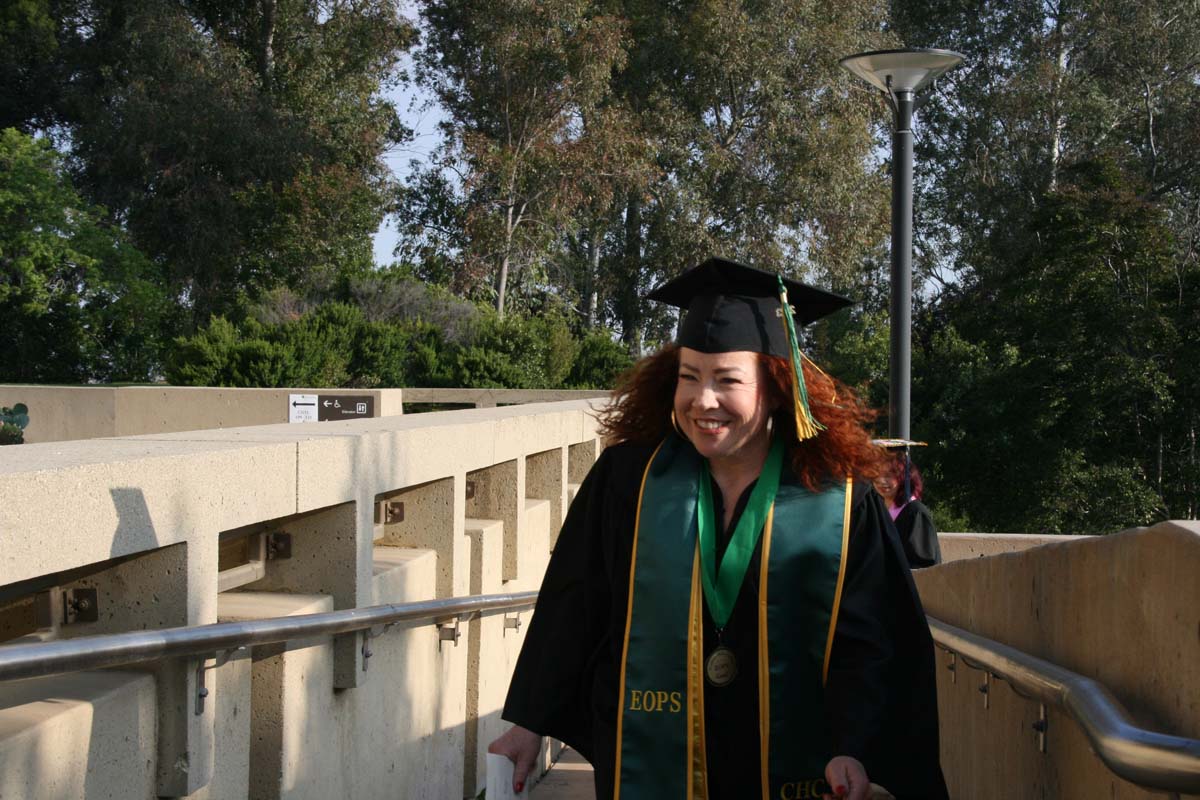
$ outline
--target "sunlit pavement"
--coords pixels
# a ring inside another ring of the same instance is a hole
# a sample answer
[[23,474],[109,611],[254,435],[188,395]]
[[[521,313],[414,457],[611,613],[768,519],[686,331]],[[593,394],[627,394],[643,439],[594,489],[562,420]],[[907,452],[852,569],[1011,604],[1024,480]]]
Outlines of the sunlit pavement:
[[592,767],[575,750],[565,748],[558,760],[552,768],[530,792],[530,800],[594,800],[595,796]]

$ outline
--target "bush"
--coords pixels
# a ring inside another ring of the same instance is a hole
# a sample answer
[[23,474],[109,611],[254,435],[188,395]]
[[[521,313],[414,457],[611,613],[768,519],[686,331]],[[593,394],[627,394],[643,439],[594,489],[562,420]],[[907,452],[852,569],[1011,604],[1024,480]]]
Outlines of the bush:
[[629,355],[606,333],[593,333],[582,342],[574,339],[564,318],[554,313],[532,318],[512,315],[502,319],[490,311],[477,310],[471,339],[460,343],[449,339],[439,325],[418,319],[370,320],[359,307],[331,302],[289,319],[264,323],[272,315],[254,314],[238,326],[223,317],[214,317],[208,326],[190,337],[178,338],[168,361],[167,378],[179,385],[372,388],[409,386],[536,389],[568,386],[606,388],[631,362]]
[[445,368],[439,356],[446,347],[437,330],[422,322],[402,323],[369,322],[358,308],[333,302],[317,308],[296,319],[275,324],[265,324],[253,318],[245,320],[240,329],[223,317],[214,317],[208,326],[192,336],[178,339],[167,363],[167,380],[178,385],[297,387],[390,387],[445,383]]
[[580,345],[572,337],[567,322],[557,315],[531,318],[509,315],[503,319],[491,313],[482,320],[471,344],[454,353],[452,381],[457,386],[483,388],[557,388],[562,386],[574,363]]
[[565,382],[569,388],[586,389],[611,389],[619,375],[633,365],[633,359],[624,345],[614,339],[608,331],[596,331],[588,334],[581,343],[578,355]]

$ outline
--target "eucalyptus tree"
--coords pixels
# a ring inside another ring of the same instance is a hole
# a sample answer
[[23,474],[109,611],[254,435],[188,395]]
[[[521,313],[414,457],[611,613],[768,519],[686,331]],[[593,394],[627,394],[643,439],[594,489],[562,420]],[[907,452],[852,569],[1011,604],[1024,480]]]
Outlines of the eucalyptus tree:
[[948,44],[967,55],[967,65],[946,77],[951,90],[937,94],[922,112],[927,133],[917,141],[922,172],[924,249],[946,283],[936,305],[918,321],[929,359],[917,365],[914,398],[925,405],[915,432],[943,445],[932,450],[936,481],[961,514],[984,528],[1100,532],[1167,516],[1195,516],[1200,498],[1195,440],[1199,422],[1195,359],[1185,353],[1200,337],[1195,291],[1200,279],[1194,248],[1200,185],[1194,158],[1200,114],[1200,8],[1177,1],[1077,0],[966,3],[907,0],[894,6],[897,33],[912,45]]
[[668,337],[672,321],[644,307],[639,299],[647,285],[715,252],[785,269],[792,274],[847,285],[856,279],[863,258],[886,234],[886,177],[870,164],[874,120],[881,110],[856,92],[836,65],[839,56],[888,41],[878,28],[886,13],[881,3],[863,0],[835,4],[714,0],[665,6],[643,0],[619,3],[630,24],[632,44],[626,68],[614,79],[619,96],[640,121],[653,146],[658,173],[648,190],[628,193],[623,216],[623,246],[616,266],[624,290],[614,301],[628,344],[637,349],[643,328],[651,340]]
[[371,266],[371,240],[390,194],[382,153],[406,134],[394,110],[379,92],[395,79],[397,60],[412,40],[412,27],[398,14],[398,0],[259,0],[249,3],[220,0],[47,0],[43,17],[52,23],[52,41],[31,49],[19,74],[53,75],[55,91],[38,94],[28,80],[15,89],[24,92],[22,127],[48,134],[68,154],[77,185],[90,201],[102,203],[140,249],[167,268],[175,294],[198,321],[281,282],[310,291],[327,291]]
[[579,154],[587,131],[584,123],[608,97],[610,74],[623,62],[625,29],[620,19],[599,13],[585,0],[434,0],[421,9],[426,36],[417,58],[419,79],[433,91],[447,114],[442,164],[456,175],[463,229],[459,285],[465,289],[487,279],[497,311],[504,314],[513,275],[543,265],[581,199],[575,183],[580,171]]

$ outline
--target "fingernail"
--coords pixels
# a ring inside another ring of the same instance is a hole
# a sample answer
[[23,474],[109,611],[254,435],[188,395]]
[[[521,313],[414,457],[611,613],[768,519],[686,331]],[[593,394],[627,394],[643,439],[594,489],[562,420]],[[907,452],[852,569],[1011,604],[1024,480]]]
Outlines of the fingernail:
[[523,782],[519,782],[515,784],[515,790],[519,793],[523,791],[523,786],[524,786]]
[[847,791],[845,787],[840,785],[835,787],[835,794],[839,797],[845,796]]

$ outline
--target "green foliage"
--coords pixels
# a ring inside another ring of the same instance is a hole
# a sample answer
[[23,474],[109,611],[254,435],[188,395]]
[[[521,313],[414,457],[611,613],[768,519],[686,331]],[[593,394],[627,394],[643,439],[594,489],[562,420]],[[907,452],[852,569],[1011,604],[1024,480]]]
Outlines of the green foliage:
[[369,321],[360,308],[341,303],[327,303],[287,320],[266,323],[252,316],[238,326],[223,317],[214,317],[209,324],[192,336],[177,339],[166,369],[169,381],[182,385],[329,387],[449,386],[535,389],[610,385],[614,376],[630,364],[630,357],[609,336],[597,333],[577,342],[562,316],[547,314],[539,317],[501,316],[491,311],[481,313],[466,340],[450,341],[439,327],[419,318]]
[[6,92],[3,121],[63,138],[69,145],[78,187],[90,201],[103,204],[141,250],[166,268],[172,292],[201,322],[214,313],[232,313],[239,297],[253,297],[282,283],[316,294],[343,291],[350,277],[371,269],[372,237],[383,215],[391,185],[382,155],[409,135],[381,91],[395,80],[398,60],[415,35],[394,0],[375,0],[331,6],[317,1],[234,3],[223,0],[134,0],[117,4],[70,0],[23,0],[0,14],[0,46],[0,76]]
[[921,127],[937,134],[917,137],[918,193],[917,247],[919,276],[927,278],[928,307],[918,310],[913,370],[913,436],[935,443],[927,455],[931,508],[970,523],[975,530],[1105,532],[1170,517],[1195,518],[1200,512],[1200,476],[1194,443],[1200,415],[1195,347],[1200,338],[1200,307],[1195,300],[1200,272],[1194,249],[1200,234],[1196,83],[1200,78],[1200,9],[1188,3],[1093,0],[1068,4],[1029,0],[1007,3],[909,0],[893,5],[895,31],[911,46],[951,46],[967,59],[920,111]]
[[[481,4],[470,0],[437,0],[424,5],[422,12],[428,34],[417,61],[422,78],[448,111],[448,141],[440,157],[463,178],[461,195],[436,170],[419,172],[412,186],[421,192],[406,191],[401,198],[421,227],[411,230],[419,243],[404,249],[431,255],[435,269],[440,259],[426,247],[440,242],[462,244],[462,272],[455,281],[461,289],[491,285],[496,309],[503,316],[510,287],[519,280],[537,283],[558,232],[570,226],[570,215],[584,200],[575,187],[591,165],[580,163],[593,129],[578,122],[591,116],[611,92],[611,73],[624,63],[624,23],[619,17],[602,13],[584,0],[547,0],[537,3],[509,0]],[[425,234],[440,222],[462,227],[430,237]]]
[[611,389],[617,377],[634,363],[626,347],[614,339],[610,332],[603,330],[589,332],[582,340],[578,354],[566,380],[567,387],[582,389]]
[[178,338],[167,367],[168,381],[181,385],[305,387],[364,387],[417,385],[440,380],[438,353],[444,348],[440,334],[430,325],[419,322],[393,324],[368,321],[357,307],[330,302],[295,319],[273,325],[247,319],[240,328],[221,316],[193,336]]
[[914,396],[922,400],[914,415],[914,436],[938,443],[932,454],[930,498],[941,498],[981,530],[1056,532],[1102,532],[1145,524],[1191,502],[1196,490],[1188,477],[1186,449],[1175,458],[1165,444],[1176,436],[1187,441],[1192,393],[1181,387],[1194,360],[1179,349],[1181,341],[1196,336],[1194,314],[1172,302],[1179,290],[1173,243],[1162,212],[1144,200],[1138,184],[1108,162],[1081,164],[1063,172],[1060,188],[1046,199],[1031,221],[1029,260],[986,282],[990,303],[946,304],[957,325],[935,331],[914,364]]
[[578,304],[581,321],[589,327],[617,320],[628,348],[665,338],[670,321],[642,298],[648,287],[715,250],[766,264],[785,264],[791,272],[850,277],[864,254],[876,246],[886,224],[886,187],[880,172],[869,168],[871,107],[845,90],[850,81],[836,66],[839,55],[887,43],[875,30],[884,8],[872,0],[827,4],[705,2],[680,6],[631,0],[599,6],[568,0],[536,4],[511,0],[489,3],[437,0],[422,11],[428,35],[419,58],[419,77],[447,110],[448,144],[427,167],[416,171],[401,197],[405,225],[401,253],[421,261],[420,274],[441,276],[450,251],[460,253],[451,285],[503,306],[509,290],[516,300],[549,284]]
[[491,314],[481,323],[473,342],[451,352],[452,366],[450,376],[453,385],[479,387],[525,388],[557,388],[562,386],[572,367],[579,349],[562,317],[552,316],[527,318],[511,315],[502,318]]
[[105,210],[85,204],[75,191],[57,155],[45,139],[33,139],[11,128],[0,132],[0,316],[6,323],[6,356],[0,363],[0,381],[27,382],[146,381],[154,375],[160,362],[162,342],[170,336],[176,317],[158,267],[130,244],[122,230],[105,222]]

